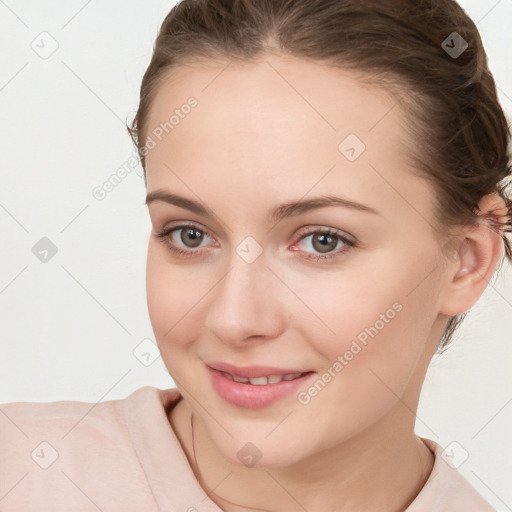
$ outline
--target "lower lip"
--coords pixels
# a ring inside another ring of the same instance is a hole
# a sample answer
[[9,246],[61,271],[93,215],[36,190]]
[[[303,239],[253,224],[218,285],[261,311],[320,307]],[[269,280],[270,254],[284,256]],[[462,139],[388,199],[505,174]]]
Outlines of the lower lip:
[[256,409],[268,406],[298,390],[314,373],[308,373],[294,380],[284,381],[272,384],[260,385],[254,385],[236,382],[225,376],[219,371],[207,367],[213,387],[220,397],[232,405],[247,409]]

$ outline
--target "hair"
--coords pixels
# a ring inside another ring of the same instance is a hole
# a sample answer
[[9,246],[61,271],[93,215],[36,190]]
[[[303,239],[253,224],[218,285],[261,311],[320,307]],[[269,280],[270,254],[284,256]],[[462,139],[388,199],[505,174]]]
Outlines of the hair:
[[[510,132],[503,110],[498,100],[495,81],[488,67],[487,58],[477,27],[461,7],[453,0],[270,0],[181,0],[165,17],[153,47],[153,55],[141,82],[139,106],[131,125],[127,129],[138,151],[146,179],[145,148],[149,111],[160,85],[173,69],[195,60],[239,59],[243,61],[252,61],[269,53],[292,56],[363,73],[363,80],[386,86],[408,114],[406,121],[415,144],[410,156],[418,173],[431,183],[436,193],[436,223],[444,228],[475,224],[479,218],[478,202],[487,194],[497,193],[505,200],[506,216],[488,215],[489,227],[502,236],[507,261],[512,262],[512,247],[507,235],[512,232],[512,200],[509,194],[511,172],[509,148]],[[464,313],[450,317],[437,348],[438,353],[444,351],[464,317]],[[468,47],[459,55],[449,55],[448,48],[454,45],[453,36],[466,40]]]

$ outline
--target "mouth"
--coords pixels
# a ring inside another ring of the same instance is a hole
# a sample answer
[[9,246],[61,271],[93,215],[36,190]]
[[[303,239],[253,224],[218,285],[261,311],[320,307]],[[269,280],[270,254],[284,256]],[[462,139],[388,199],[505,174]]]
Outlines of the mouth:
[[235,382],[256,386],[260,386],[279,383],[283,381],[289,381],[294,380],[301,377],[306,374],[312,372],[303,372],[283,374],[278,374],[266,376],[258,377],[252,377],[252,378],[243,376],[235,375],[225,372],[221,372],[223,376]]
[[253,366],[249,367],[235,367],[226,363],[207,363],[206,368],[210,377],[210,381],[214,390],[226,402],[237,407],[247,409],[255,409],[268,406],[293,394],[311,378],[316,372],[310,370],[302,371],[294,369],[281,369],[274,367]]

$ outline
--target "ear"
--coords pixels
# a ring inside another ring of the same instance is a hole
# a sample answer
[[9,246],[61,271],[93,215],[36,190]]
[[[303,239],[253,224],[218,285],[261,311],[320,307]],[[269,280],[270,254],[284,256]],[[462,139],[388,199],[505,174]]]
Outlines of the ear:
[[449,253],[444,251],[448,261],[447,272],[448,281],[443,293],[440,309],[440,313],[450,316],[454,316],[466,312],[475,304],[486,288],[503,253],[503,225],[506,220],[507,208],[504,199],[498,194],[490,194],[483,197],[478,206],[478,223],[464,230],[461,243],[455,248],[450,241],[448,246],[452,245],[453,251]]

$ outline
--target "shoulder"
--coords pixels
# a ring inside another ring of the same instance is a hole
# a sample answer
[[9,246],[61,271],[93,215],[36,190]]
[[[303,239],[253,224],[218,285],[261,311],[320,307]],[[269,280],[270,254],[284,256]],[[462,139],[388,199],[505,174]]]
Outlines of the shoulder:
[[164,390],[148,386],[136,390],[126,398],[93,403],[76,401],[58,401],[42,403],[30,402],[13,402],[0,405],[0,480],[3,494],[12,488],[1,504],[9,511],[9,502],[15,503],[13,510],[22,505],[27,507],[37,495],[45,497],[52,506],[59,508],[52,500],[63,500],[68,504],[86,500],[91,494],[109,510],[120,504],[114,499],[125,494],[128,487],[134,490],[132,506],[152,510],[154,505],[153,497],[143,489],[145,476],[135,449],[129,425],[139,418],[150,421],[156,418],[165,419],[165,410],[180,398],[176,388]]
[[462,475],[451,463],[448,456],[443,456],[443,448],[438,444],[430,439],[422,438],[423,441],[436,457],[431,474],[423,488],[414,501],[406,510],[406,512],[450,512],[456,510],[463,510],[467,512],[496,512],[490,505]]
[[126,411],[134,406],[146,414],[157,414],[180,397],[177,389],[160,389],[149,386],[144,386],[134,391],[127,397],[122,399],[93,402],[71,401],[36,402],[15,402],[0,404],[0,442],[16,443],[17,440],[35,438],[39,435],[46,434],[53,438],[61,440],[88,437],[95,438],[102,437],[111,438],[115,435],[126,433]]

